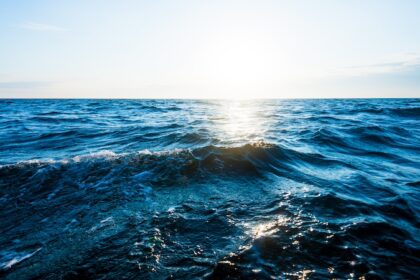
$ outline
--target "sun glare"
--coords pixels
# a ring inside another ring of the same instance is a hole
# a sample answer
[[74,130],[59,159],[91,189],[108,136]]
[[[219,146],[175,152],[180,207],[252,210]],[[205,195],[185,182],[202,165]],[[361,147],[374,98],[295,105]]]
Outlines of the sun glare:
[[273,57],[270,43],[258,34],[251,34],[244,32],[237,32],[233,34],[226,34],[220,35],[213,39],[211,44],[206,47],[204,51],[207,57],[203,67],[206,68],[205,75],[205,80],[207,80],[214,91],[220,93],[220,98],[239,99],[246,99],[259,97],[255,94],[268,85],[276,74],[273,65]]
[[229,101],[224,101],[219,113],[221,117],[216,121],[216,125],[219,129],[219,132],[223,137],[219,139],[226,139],[230,142],[237,143],[247,142],[245,143],[263,141],[264,132],[268,127],[268,123],[262,119],[260,106],[258,106],[258,101],[254,100],[233,100]]

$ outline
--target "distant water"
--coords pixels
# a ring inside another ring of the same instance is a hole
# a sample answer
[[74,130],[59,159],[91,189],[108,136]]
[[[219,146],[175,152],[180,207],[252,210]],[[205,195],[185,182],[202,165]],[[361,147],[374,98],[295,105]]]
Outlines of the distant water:
[[0,278],[11,279],[271,279],[419,279],[420,268],[420,99],[396,99],[392,100],[282,100],[250,101],[136,100],[0,100]]

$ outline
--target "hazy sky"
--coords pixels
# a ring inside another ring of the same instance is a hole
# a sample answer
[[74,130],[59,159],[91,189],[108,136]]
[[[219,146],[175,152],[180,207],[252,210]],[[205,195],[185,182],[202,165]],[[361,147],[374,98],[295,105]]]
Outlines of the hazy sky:
[[59,98],[82,97],[109,98],[238,98],[260,97],[277,98],[302,97],[420,97],[420,1],[398,0],[391,1],[351,0],[266,1],[168,0],[133,1],[115,0],[28,1],[4,0],[0,2],[0,97],[48,97]]

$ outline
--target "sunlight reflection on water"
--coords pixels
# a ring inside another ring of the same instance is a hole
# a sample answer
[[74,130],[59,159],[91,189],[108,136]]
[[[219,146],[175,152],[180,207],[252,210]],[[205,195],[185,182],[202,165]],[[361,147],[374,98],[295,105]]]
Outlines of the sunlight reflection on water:
[[245,224],[246,232],[246,233],[254,239],[257,239],[264,236],[270,235],[274,233],[278,230],[280,226],[284,226],[290,220],[285,217],[281,216],[280,216],[275,220],[271,221],[262,223],[254,224]]
[[225,139],[229,142],[234,143],[246,143],[264,141],[266,133],[270,126],[270,120],[264,117],[264,113],[262,110],[261,101],[253,100],[231,100],[222,104],[218,112],[220,117],[215,120],[215,128],[220,136],[219,139]]

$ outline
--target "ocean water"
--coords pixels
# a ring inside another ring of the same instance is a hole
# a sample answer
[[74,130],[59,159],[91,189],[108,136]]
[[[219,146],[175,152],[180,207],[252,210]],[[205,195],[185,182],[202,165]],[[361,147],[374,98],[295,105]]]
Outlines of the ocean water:
[[9,279],[338,279],[418,279],[420,272],[420,99],[361,100],[260,100],[238,101],[214,100],[209,101],[187,100],[0,100],[0,278]]

